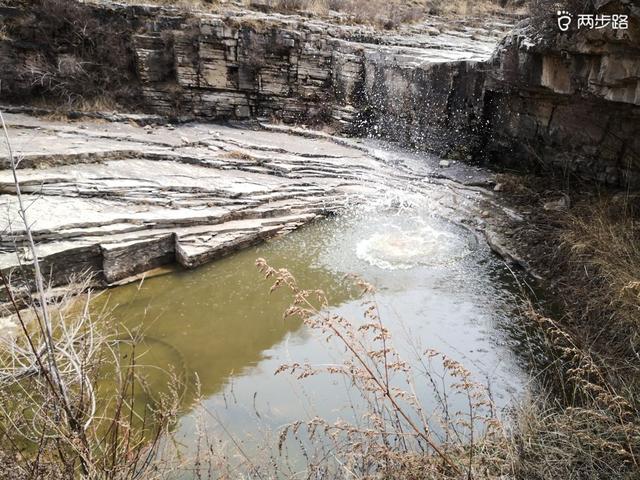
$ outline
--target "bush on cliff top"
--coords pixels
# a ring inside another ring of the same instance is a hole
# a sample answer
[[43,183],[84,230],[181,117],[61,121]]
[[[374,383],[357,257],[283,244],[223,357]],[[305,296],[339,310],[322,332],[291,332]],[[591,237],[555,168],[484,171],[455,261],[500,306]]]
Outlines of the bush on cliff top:
[[[29,55],[25,70],[19,74],[29,76],[27,84],[31,84],[31,91],[23,93],[33,97],[41,95],[57,98],[75,107],[85,103],[109,97],[114,100],[135,98],[136,80],[130,34],[131,27],[125,19],[109,11],[95,9],[79,2],[64,0],[37,0],[28,5],[27,14],[5,24],[5,33],[23,44],[37,45],[37,55]],[[111,16],[106,22],[104,16]]]

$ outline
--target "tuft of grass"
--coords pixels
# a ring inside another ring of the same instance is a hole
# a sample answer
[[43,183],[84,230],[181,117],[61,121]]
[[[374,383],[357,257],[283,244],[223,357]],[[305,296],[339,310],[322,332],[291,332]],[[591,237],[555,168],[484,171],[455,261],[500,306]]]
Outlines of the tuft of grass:
[[[539,344],[543,346],[545,354],[543,384],[550,388],[544,393],[517,408],[514,416],[516,420],[511,441],[518,454],[514,467],[518,478],[535,479],[562,478],[629,478],[639,468],[640,434],[640,405],[637,401],[638,388],[629,377],[612,378],[612,365],[585,346],[580,344],[581,339],[557,322],[529,308],[526,316],[535,326]],[[636,365],[634,375],[640,374]]]
[[226,151],[222,156],[225,158],[237,160],[255,160],[255,157],[245,152],[244,152],[237,150]]
[[640,224],[632,211],[633,207],[625,196],[598,199],[593,205],[578,205],[567,219],[567,227],[561,235],[561,253],[567,255],[568,260],[567,265],[571,275],[581,279],[575,284],[582,291],[589,290],[589,295],[580,299],[580,303],[571,305],[574,314],[587,321],[601,319],[601,328],[607,327],[608,349],[618,345],[627,355],[635,354],[640,348]]

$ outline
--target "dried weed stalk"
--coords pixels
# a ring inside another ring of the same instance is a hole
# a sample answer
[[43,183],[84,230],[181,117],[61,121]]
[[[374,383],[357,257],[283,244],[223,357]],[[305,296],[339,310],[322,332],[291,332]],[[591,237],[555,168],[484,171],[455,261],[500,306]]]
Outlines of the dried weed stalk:
[[[129,338],[133,350],[128,364],[122,364],[116,335],[109,334],[106,319],[91,308],[92,293],[88,289],[90,280],[87,276],[58,296],[46,283],[40,264],[17,174],[17,165],[4,119],[0,111],[0,123],[3,130],[13,176],[21,220],[31,261],[18,276],[14,277],[5,272],[0,272],[1,286],[10,302],[10,306],[17,328],[12,333],[4,332],[0,339],[0,449],[2,456],[0,475],[5,478],[38,479],[74,478],[107,479],[161,478],[173,465],[161,456],[166,446],[165,439],[176,416],[178,400],[175,387],[153,405],[146,405],[141,414],[133,407],[137,388],[144,388],[144,380],[138,377],[135,350],[138,339]],[[99,382],[106,374],[115,385],[114,391],[100,392]],[[33,281],[26,280],[33,273]],[[20,302],[15,292],[20,292]]]
[[[286,288],[293,294],[293,303],[285,315],[299,317],[306,326],[318,332],[329,342],[335,342],[345,350],[346,356],[340,364],[322,367],[296,363],[281,366],[276,373],[287,372],[300,379],[321,373],[344,376],[360,394],[364,404],[363,412],[356,408],[358,422],[339,421],[332,423],[319,417],[307,422],[298,421],[282,430],[279,445],[280,449],[289,436],[301,441],[303,430],[305,438],[317,441],[315,445],[324,452],[323,461],[308,466],[312,472],[334,478],[482,478],[509,472],[510,448],[486,387],[473,381],[470,373],[461,363],[433,350],[424,351],[417,368],[404,360],[393,344],[390,333],[381,320],[377,305],[372,297],[373,287],[362,280],[357,281],[364,297],[364,320],[357,324],[330,311],[327,298],[321,290],[302,290],[289,271],[270,267],[263,258],[255,263],[265,277],[274,281],[271,290]],[[426,409],[416,387],[417,378],[433,387],[435,397],[439,402],[432,412]],[[450,411],[451,399],[455,396],[465,398],[467,407],[462,411]],[[435,374],[435,363],[449,380],[449,391],[441,391],[442,379]]]

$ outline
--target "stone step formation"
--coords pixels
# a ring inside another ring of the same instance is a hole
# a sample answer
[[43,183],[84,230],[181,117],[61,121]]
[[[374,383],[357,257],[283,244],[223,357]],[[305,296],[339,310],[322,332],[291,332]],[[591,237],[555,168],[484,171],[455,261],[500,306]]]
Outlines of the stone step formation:
[[[499,234],[500,226],[519,219],[478,185],[491,184],[491,176],[461,162],[486,160],[532,170],[542,166],[629,190],[640,186],[640,91],[636,60],[640,51],[636,10],[630,9],[632,26],[628,32],[596,31],[543,39],[526,21],[512,30],[515,18],[458,19],[430,17],[424,22],[389,31],[296,16],[236,10],[224,15],[160,7],[85,2],[74,4],[76,13],[94,20],[92,32],[100,38],[115,29],[127,46],[118,59],[108,55],[95,64],[107,77],[122,64],[119,93],[149,114],[72,113],[80,121],[62,122],[35,117],[48,110],[18,106],[38,95],[54,95],[43,84],[42,75],[70,91],[81,89],[87,78],[70,67],[85,60],[69,41],[59,37],[55,52],[34,33],[51,22],[45,15],[33,24],[10,0],[0,13],[7,28],[0,41],[1,98],[15,103],[4,107],[21,157],[20,180],[30,203],[40,254],[57,286],[85,269],[95,273],[96,284],[109,285],[173,260],[190,269],[242,247],[292,230],[314,218],[388,197],[413,193],[435,211],[482,229],[493,248],[509,257],[508,240]],[[0,240],[0,268],[8,272],[29,259],[17,218],[15,196],[7,157],[0,159],[0,193],[7,208]],[[309,130],[306,126],[327,126],[335,135]],[[230,121],[229,125],[210,125],[204,121]],[[343,133],[368,139],[345,138]]]

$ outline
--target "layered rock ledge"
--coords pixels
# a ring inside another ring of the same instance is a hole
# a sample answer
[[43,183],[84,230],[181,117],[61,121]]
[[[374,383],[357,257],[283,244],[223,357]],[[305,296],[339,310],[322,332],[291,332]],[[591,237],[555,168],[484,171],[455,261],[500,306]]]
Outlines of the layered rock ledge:
[[552,26],[550,31],[539,32],[531,23],[525,23],[502,41],[488,65],[485,86],[484,115],[490,134],[485,137],[484,154],[496,162],[512,167],[529,169],[541,166],[559,172],[568,178],[570,174],[611,186],[637,190],[640,186],[640,8],[634,0],[597,0],[594,12],[600,15],[625,14],[629,16],[629,28],[625,30],[574,28],[563,34]]
[[[121,122],[59,122],[18,114],[6,114],[15,149],[20,159],[19,178],[40,260],[52,286],[64,285],[74,277],[87,272],[94,274],[94,285],[103,286],[132,280],[132,276],[174,261],[186,268],[192,268],[268,238],[291,231],[321,215],[326,215],[384,198],[389,205],[412,198],[427,203],[434,213],[484,228],[484,220],[477,224],[481,211],[492,210],[497,224],[510,213],[497,205],[491,192],[477,185],[491,186],[493,178],[482,170],[457,163],[441,169],[439,157],[387,149],[378,144],[332,137],[321,133],[274,125],[250,128],[247,124],[228,126],[203,124],[142,126]],[[20,271],[20,265],[29,266],[32,260],[25,246],[25,233],[19,218],[11,170],[0,170],[0,203],[5,211],[0,220],[0,269],[7,274]],[[0,156],[5,167],[9,158]]]
[[[142,272],[175,261],[190,269],[245,246],[294,229],[316,218],[399,190],[413,192],[448,218],[464,220],[484,231],[493,248],[509,256],[497,231],[484,226],[514,215],[491,199],[491,192],[473,186],[492,183],[489,175],[459,162],[490,158],[496,163],[519,166],[541,165],[614,186],[640,188],[640,108],[638,62],[640,36],[639,13],[628,1],[600,1],[599,10],[620,9],[631,14],[630,30],[620,33],[542,34],[524,23],[499,43],[512,24],[504,19],[475,24],[435,19],[397,31],[381,32],[360,26],[339,25],[301,17],[242,12],[225,15],[186,12],[180,9],[71,2],[63,5],[87,20],[85,27],[94,49],[73,42],[74,24],[63,26],[17,0],[0,9],[0,14],[8,27],[0,41],[0,97],[13,102],[61,94],[79,95],[96,87],[111,88],[118,98],[154,115],[94,114],[94,120],[59,122],[20,114],[24,107],[4,107],[20,154],[20,182],[28,197],[40,254],[53,285],[63,285],[76,275],[89,270],[100,287],[125,281]],[[0,192],[7,211],[0,232],[0,268],[7,273],[30,262],[17,216],[14,189],[6,158],[0,158]],[[370,140],[356,140],[266,123],[273,120],[306,125],[327,125],[339,134],[362,135]],[[51,46],[39,34],[47,27],[60,34]],[[392,141],[411,150],[378,148],[376,141]],[[99,62],[88,61],[87,52],[103,52]],[[232,125],[206,124],[202,121],[245,122]],[[441,169],[440,156],[448,158]]]
[[[100,65],[76,44],[69,25],[59,26],[46,15],[46,9],[24,7],[20,0],[13,1],[18,6],[0,11],[8,25],[6,38],[0,41],[0,76],[3,86],[0,96],[19,102],[43,95],[48,97],[63,92],[70,98],[83,97],[100,86],[117,96],[122,102],[175,119],[242,120],[253,118],[276,118],[284,122],[312,125],[330,125],[340,133],[376,136],[440,154],[471,154],[480,142],[483,74],[477,65],[488,60],[502,37],[512,28],[513,19],[481,19],[453,20],[434,17],[423,23],[386,33],[365,26],[343,25],[297,16],[240,11],[223,15],[161,7],[87,3],[56,13],[86,18],[92,33],[76,32],[78,36],[89,35],[96,53],[103,56]],[[54,38],[55,45],[49,45],[44,37]],[[113,42],[113,51],[100,47]],[[109,78],[109,83],[100,83],[101,78]]]

